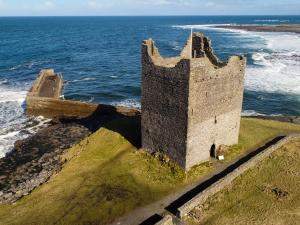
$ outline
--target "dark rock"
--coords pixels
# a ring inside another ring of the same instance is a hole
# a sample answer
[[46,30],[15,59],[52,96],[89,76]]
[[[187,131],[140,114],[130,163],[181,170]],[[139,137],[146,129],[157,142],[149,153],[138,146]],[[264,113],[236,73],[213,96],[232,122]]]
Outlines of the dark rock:
[[288,192],[277,187],[276,187],[272,189],[272,193],[278,198],[282,198],[287,197],[289,193]]
[[48,127],[42,129],[35,135],[26,139],[22,140],[16,142],[13,150],[5,157],[0,160],[0,203],[12,203],[24,196],[29,194],[33,190],[40,185],[44,183],[54,174],[60,171],[63,163],[58,158],[71,146],[79,142],[91,133],[89,129],[82,125],[74,123],[67,123],[67,124],[55,122]]

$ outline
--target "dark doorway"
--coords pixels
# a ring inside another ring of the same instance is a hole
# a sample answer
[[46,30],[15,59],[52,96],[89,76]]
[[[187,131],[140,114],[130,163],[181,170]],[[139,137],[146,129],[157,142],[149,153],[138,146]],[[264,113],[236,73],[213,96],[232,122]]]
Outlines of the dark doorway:
[[211,147],[210,152],[210,156],[216,158],[216,147],[214,143]]

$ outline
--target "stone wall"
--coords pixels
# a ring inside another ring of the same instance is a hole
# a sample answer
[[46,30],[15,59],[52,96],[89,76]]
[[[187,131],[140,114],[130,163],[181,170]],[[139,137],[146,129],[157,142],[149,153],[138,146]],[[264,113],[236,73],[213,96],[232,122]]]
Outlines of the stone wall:
[[217,149],[221,144],[230,145],[238,143],[238,139],[244,87],[244,81],[245,59],[241,57],[232,57],[226,66],[218,63],[216,67],[207,57],[191,59],[191,69],[189,91],[188,138],[187,147],[186,167],[190,168],[200,162],[209,160],[210,156],[210,152],[213,148]]
[[182,219],[190,212],[196,207],[205,203],[207,199],[211,197],[228,186],[231,185],[234,180],[248,170],[256,166],[261,162],[267,158],[275,151],[289,142],[300,138],[300,134],[292,134],[282,139],[275,144],[267,148],[250,159],[228,174],[224,177],[218,180],[197,195],[191,199],[178,209],[176,217],[167,214],[158,222],[154,225],[167,225],[184,224]]
[[75,101],[62,100],[62,99],[34,97],[27,97],[26,102],[27,107],[26,108],[26,113],[30,115],[34,115],[37,116],[41,115],[48,118],[61,117],[86,117],[92,115],[96,110],[98,106],[98,104]]
[[189,65],[188,60],[183,59],[173,64],[176,58],[166,61],[160,58],[156,49],[154,49],[154,45],[152,41],[148,41],[143,44],[142,51],[142,99],[141,103],[142,109],[142,119],[141,117],[142,139],[143,147],[151,152],[159,150],[169,155],[174,160],[179,163],[182,167],[185,167],[186,143],[187,127],[188,97]]
[[210,151],[212,147],[216,148],[222,144],[230,145],[238,143],[238,135],[240,123],[240,116],[242,107],[245,63],[246,61],[244,57],[237,56],[231,57],[227,63],[223,63],[214,55],[209,40],[200,33],[193,33],[192,37],[188,39],[187,43],[179,57],[165,58],[161,57],[151,38],[142,44],[142,143],[143,147],[151,152],[160,151],[167,154],[181,166],[187,170],[193,166],[209,159],[210,155]]
[[182,218],[185,216],[193,209],[197,206],[203,204],[207,199],[231,184],[236,178],[246,171],[252,168],[265,159],[271,155],[272,153],[292,140],[300,138],[300,134],[293,134],[295,135],[290,135],[284,138],[275,144],[261,152],[228,174],[223,178],[219,180],[200,193],[190,200],[185,204],[179,208],[177,213],[177,217]]

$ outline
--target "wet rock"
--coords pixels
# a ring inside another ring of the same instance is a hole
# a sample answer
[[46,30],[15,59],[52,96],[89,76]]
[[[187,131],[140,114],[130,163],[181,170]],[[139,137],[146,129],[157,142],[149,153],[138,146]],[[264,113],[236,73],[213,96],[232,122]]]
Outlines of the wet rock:
[[61,170],[63,163],[59,159],[61,155],[65,153],[69,147],[79,142],[91,133],[89,129],[82,125],[74,123],[54,123],[50,126],[41,130],[35,135],[26,139],[16,142],[13,150],[8,154],[4,158],[0,159],[0,203],[12,203],[16,201],[20,198],[27,195],[38,186],[44,183],[54,174]]

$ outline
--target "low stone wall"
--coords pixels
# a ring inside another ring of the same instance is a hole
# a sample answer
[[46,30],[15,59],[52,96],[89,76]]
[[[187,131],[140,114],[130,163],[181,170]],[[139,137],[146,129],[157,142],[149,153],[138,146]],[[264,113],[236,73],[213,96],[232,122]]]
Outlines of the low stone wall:
[[163,216],[165,217],[154,225],[173,225],[173,223],[172,216],[170,215],[165,215],[167,216]]
[[300,134],[292,134],[294,135],[289,135],[270,147],[259,153],[255,156],[221,179],[200,193],[192,199],[178,209],[177,213],[177,217],[181,219],[185,216],[193,209],[197,206],[204,203],[207,199],[223,189],[228,186],[233,182],[233,180],[239,176],[247,170],[254,167],[255,166],[260,162],[269,156],[276,150],[281,147],[288,142],[294,139],[299,138],[300,138]]
[[96,110],[98,106],[97,104],[83,102],[58,99],[52,98],[38,97],[34,97],[28,96],[26,100],[26,112],[28,115],[32,115],[36,116],[41,115],[48,118],[59,117],[84,117],[91,116]]
[[140,114],[140,110],[134,108],[119,106],[115,106],[100,104],[90,103],[86,102],[74,101],[60,99],[40,97],[27,97],[26,102],[26,113],[29,115],[37,116],[41,115],[47,118],[65,118],[69,117],[74,118],[74,117],[79,118],[84,118],[95,115],[100,113],[111,114],[118,114],[126,116],[132,116]]
[[222,190],[226,187],[230,185],[233,181],[235,179],[247,170],[252,168],[272,154],[275,151],[293,139],[300,138],[300,134],[295,134],[287,136],[275,144],[266,149],[259,153],[255,156],[221,179],[206,189],[190,200],[178,209],[177,214],[175,218],[168,214],[161,220],[154,225],[168,225],[181,224],[180,220],[185,216],[197,206],[205,203],[207,199]]

